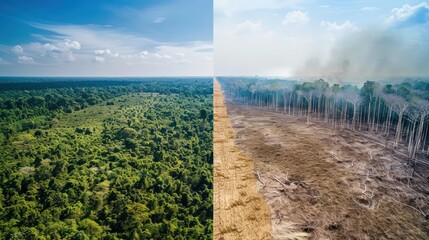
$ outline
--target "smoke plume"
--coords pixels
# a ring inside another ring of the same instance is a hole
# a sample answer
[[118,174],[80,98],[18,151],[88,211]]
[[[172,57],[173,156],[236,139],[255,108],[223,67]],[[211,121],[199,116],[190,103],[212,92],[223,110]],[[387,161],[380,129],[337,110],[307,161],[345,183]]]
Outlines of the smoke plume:
[[385,79],[390,77],[413,76],[429,76],[429,38],[425,37],[426,41],[416,40],[422,38],[422,36],[412,37],[405,37],[403,31],[375,30],[362,30],[350,33],[335,42],[327,59],[323,59],[316,57],[309,58],[302,68],[296,72],[296,76],[319,76],[334,80],[341,82],[360,82],[372,79]]

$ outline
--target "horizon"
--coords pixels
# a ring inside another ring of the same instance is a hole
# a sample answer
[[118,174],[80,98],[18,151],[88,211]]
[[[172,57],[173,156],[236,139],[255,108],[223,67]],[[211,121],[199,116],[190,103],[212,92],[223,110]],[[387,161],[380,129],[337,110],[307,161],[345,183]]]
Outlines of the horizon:
[[195,76],[176,75],[166,76],[157,75],[151,76],[39,76],[35,75],[23,76],[11,75],[13,76],[0,76],[0,78],[214,78],[211,76],[203,75],[199,76],[195,75]]

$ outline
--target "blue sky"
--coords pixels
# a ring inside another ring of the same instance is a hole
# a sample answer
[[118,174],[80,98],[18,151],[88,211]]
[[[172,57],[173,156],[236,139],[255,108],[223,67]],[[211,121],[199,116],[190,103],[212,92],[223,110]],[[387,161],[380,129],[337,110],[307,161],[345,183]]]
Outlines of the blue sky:
[[372,1],[355,0],[345,1],[291,0],[267,0],[263,1],[251,0],[214,0],[214,9],[215,75],[238,75],[293,76],[330,76],[338,78],[381,77],[404,75],[420,76],[429,74],[428,64],[429,58],[429,2],[392,0]]
[[0,7],[0,75],[54,76],[192,76],[211,75],[213,70],[213,0],[174,0],[124,1],[115,0],[107,1],[89,1],[39,0],[17,1],[3,0]]

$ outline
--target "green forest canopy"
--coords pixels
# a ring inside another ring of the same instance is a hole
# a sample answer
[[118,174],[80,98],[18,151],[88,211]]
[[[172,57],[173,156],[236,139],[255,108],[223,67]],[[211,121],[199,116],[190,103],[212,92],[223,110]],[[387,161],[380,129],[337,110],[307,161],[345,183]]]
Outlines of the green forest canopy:
[[27,86],[10,82],[2,83],[0,94],[0,238],[5,239],[173,239],[212,239],[212,207],[212,164],[213,160],[212,141],[213,116],[211,79],[147,79],[139,81],[107,81],[101,80],[83,81],[81,86],[74,81],[37,81]]

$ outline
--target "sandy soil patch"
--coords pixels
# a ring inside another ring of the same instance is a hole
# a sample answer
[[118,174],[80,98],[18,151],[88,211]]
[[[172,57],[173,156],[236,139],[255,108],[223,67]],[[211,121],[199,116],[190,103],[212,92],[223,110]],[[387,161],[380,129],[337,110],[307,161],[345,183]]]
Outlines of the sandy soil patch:
[[271,229],[270,212],[263,198],[262,194],[258,192],[257,180],[254,173],[254,165],[252,159],[244,155],[234,144],[235,136],[228,117],[226,108],[219,84],[215,80],[214,87],[214,156],[215,160],[214,167],[214,239],[271,239]]

